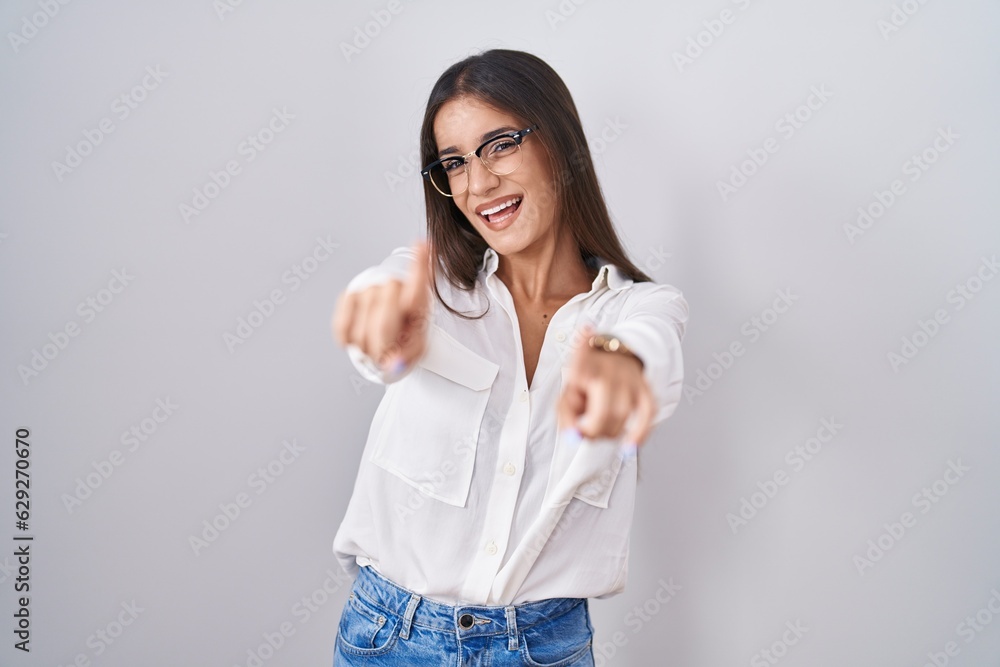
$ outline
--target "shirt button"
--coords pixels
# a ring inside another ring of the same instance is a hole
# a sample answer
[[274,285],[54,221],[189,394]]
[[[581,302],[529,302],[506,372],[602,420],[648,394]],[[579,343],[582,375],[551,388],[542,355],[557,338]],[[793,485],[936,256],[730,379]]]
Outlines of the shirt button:
[[557,333],[555,337],[557,341],[562,342],[566,339],[566,334],[561,331]]
[[515,467],[512,463],[508,462],[504,466],[503,471],[508,475],[514,475],[516,471]]
[[522,390],[524,391],[520,392],[519,399],[520,402],[526,402],[528,399],[528,391],[526,390]]
[[491,555],[494,555],[497,551],[497,546],[494,541],[490,541],[486,547],[486,552]]

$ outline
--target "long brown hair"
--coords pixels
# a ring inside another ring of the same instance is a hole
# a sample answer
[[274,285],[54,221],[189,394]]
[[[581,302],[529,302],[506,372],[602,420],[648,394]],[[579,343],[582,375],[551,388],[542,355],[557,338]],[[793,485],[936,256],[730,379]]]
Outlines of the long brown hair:
[[[540,129],[531,139],[542,147],[555,187],[556,222],[567,226],[576,242],[582,261],[601,256],[637,283],[652,280],[628,258],[615,230],[594,169],[590,151],[575,104],[565,83],[549,65],[533,54],[516,50],[492,49],[468,57],[445,70],[432,88],[421,127],[420,150],[422,164],[429,164],[438,158],[438,149],[433,130],[436,115],[444,104],[457,98],[470,97],[529,124],[538,124]],[[487,244],[450,198],[441,195],[428,180],[423,179],[427,218],[427,236],[431,244],[435,273],[440,267],[451,284],[466,291],[473,289]],[[435,282],[434,289],[437,298],[450,312],[467,319],[478,319],[486,313],[471,318],[455,310],[442,299]]]
[[[602,257],[618,267],[636,283],[652,280],[629,259],[613,226],[594,168],[588,144],[572,97],[564,82],[548,64],[533,54],[516,50],[493,49],[469,57],[451,66],[439,77],[430,94],[421,128],[420,149],[422,164],[429,164],[438,158],[438,147],[432,130],[436,114],[445,103],[461,97],[472,97],[489,106],[540,127],[530,140],[543,147],[556,189],[556,219],[570,230],[584,261],[596,256]],[[459,289],[473,289],[487,244],[450,198],[441,195],[428,180],[423,179],[427,218],[427,236],[431,243],[435,267],[441,266],[449,281]],[[443,301],[435,286],[435,293],[444,306],[457,315],[466,318]]]

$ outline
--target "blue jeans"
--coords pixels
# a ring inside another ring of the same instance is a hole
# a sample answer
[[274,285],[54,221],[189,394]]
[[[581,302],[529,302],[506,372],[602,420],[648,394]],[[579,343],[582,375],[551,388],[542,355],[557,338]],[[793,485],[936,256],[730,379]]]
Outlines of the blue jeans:
[[448,605],[425,598],[392,582],[368,566],[362,566],[340,618],[335,644],[334,667],[364,666],[461,666],[488,665],[492,667],[591,667],[595,664],[592,649],[593,632],[587,598],[554,598],[508,606]]

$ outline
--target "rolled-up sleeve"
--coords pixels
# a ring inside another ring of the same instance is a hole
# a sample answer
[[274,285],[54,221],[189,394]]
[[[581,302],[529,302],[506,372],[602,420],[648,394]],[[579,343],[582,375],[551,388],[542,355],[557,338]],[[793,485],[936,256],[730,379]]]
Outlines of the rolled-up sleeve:
[[624,305],[618,322],[613,326],[602,331],[617,337],[642,360],[644,367],[643,372],[653,392],[658,408],[652,424],[666,420],[675,410],[682,396],[684,370],[681,345],[688,317],[688,305],[681,292],[670,285],[638,283]]
[[[375,285],[394,279],[405,281],[409,274],[410,267],[415,258],[413,248],[403,246],[395,248],[380,264],[365,269],[348,282],[345,293],[354,293]],[[346,350],[349,360],[362,377],[372,382],[380,384],[389,384],[405,377],[412,369],[413,365],[394,375],[388,370],[381,369],[375,361],[354,344],[348,344]]]

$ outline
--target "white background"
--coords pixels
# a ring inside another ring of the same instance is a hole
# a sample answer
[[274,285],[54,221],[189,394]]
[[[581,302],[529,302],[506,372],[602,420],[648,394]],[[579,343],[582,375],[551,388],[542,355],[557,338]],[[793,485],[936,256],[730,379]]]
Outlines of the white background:
[[[984,261],[998,256],[1000,7],[988,0],[806,3],[780,0],[686,2],[442,2],[346,3],[246,1],[227,12],[209,2],[71,2],[46,16],[38,3],[16,0],[0,7],[0,308],[0,398],[2,402],[2,628],[13,626],[14,430],[31,432],[31,654],[13,650],[13,633],[3,631],[0,664],[68,666],[81,655],[99,665],[250,665],[266,634],[293,629],[264,665],[328,665],[347,588],[331,551],[381,389],[358,378],[328,327],[337,295],[355,274],[424,235],[422,185],[414,167],[419,125],[431,85],[448,65],[484,48],[505,47],[535,52],[557,70],[574,94],[613,216],[632,258],[658,281],[680,287],[692,308],[684,345],[688,397],[644,446],[627,591],[592,604],[598,664],[706,666],[774,664],[757,652],[772,649],[784,665],[923,665],[955,642],[947,664],[974,667],[998,664],[1000,620],[986,605],[1000,586],[997,388],[1000,281]],[[219,536],[195,552],[190,540],[243,492],[251,501]],[[824,417],[843,426],[800,470],[785,454],[815,436]],[[276,288],[283,299],[238,346],[224,339]],[[231,159],[239,169],[196,216],[180,213]],[[294,116],[252,160],[239,146],[270,123],[276,108]],[[250,478],[294,439],[301,453],[266,485]],[[104,120],[114,127],[68,171],[55,167]],[[897,178],[900,195],[859,233],[844,230],[886,193]],[[319,236],[337,247],[297,285],[288,272],[313,254]],[[969,469],[925,503],[914,497],[943,477],[951,461]],[[131,450],[121,435],[144,421],[149,435]],[[744,525],[732,523],[744,498],[761,506]],[[760,167],[747,162],[771,137],[777,148]],[[795,295],[786,313],[769,312],[780,289]],[[158,398],[177,406],[162,424],[152,421]],[[897,539],[886,531],[907,512],[914,518]],[[906,163],[925,152],[934,162],[923,172]],[[118,633],[118,617],[132,622],[108,645],[97,631]],[[777,472],[787,483],[753,497]],[[89,298],[105,300],[100,313],[77,308]],[[866,567],[871,541],[889,548]],[[789,646],[786,622],[807,630]],[[123,270],[133,277],[123,289],[111,276]],[[660,581],[680,586],[667,603]],[[69,322],[80,332],[54,344]],[[724,197],[719,182],[741,184]],[[136,107],[123,117],[123,93]],[[744,354],[724,359],[734,341]]]

